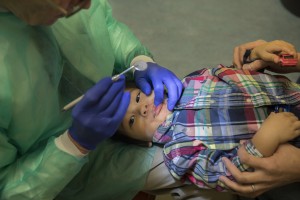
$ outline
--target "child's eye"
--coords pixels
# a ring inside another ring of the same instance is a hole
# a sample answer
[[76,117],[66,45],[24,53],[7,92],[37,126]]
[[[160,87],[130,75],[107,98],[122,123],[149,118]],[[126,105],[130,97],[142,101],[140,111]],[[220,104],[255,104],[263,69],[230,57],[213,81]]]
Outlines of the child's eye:
[[135,119],[134,115],[133,117],[132,115],[129,120],[129,127],[132,127],[134,123]]
[[140,100],[140,92],[139,92],[136,97],[136,102],[138,103]]

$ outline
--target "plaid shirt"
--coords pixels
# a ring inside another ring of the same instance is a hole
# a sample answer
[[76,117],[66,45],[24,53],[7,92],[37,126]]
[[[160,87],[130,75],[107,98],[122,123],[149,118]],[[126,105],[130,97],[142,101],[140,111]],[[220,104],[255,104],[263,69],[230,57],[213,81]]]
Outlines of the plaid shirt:
[[173,113],[169,115],[167,119],[157,130],[153,140],[154,142],[164,144],[164,153],[165,163],[174,177],[183,181],[191,182],[202,188],[215,188],[220,191],[224,189],[222,184],[218,180],[219,176],[223,175],[233,179],[229,174],[221,160],[222,157],[226,157],[232,160],[235,165],[242,171],[247,169],[247,166],[241,165],[237,156],[237,152],[241,140],[246,140],[245,147],[250,154],[257,156],[263,156],[255,149],[250,140],[270,113],[274,111],[275,107],[288,105],[292,112],[299,117],[300,89],[299,85],[291,82],[286,78],[282,76],[273,76],[261,73],[228,68],[221,65],[213,69],[203,69],[192,73],[183,79],[184,90],[181,98],[175,108]]

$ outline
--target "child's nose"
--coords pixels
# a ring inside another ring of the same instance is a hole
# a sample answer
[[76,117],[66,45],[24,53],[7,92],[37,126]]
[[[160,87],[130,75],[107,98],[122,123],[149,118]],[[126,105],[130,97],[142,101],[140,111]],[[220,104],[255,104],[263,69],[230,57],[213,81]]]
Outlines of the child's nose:
[[144,105],[142,105],[140,109],[140,114],[143,116],[147,116],[148,112],[148,105],[146,104]]

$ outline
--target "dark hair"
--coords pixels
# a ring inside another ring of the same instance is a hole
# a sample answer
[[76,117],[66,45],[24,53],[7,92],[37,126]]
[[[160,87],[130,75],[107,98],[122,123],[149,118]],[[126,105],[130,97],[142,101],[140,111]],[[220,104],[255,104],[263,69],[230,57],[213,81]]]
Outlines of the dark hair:
[[127,143],[136,145],[144,147],[152,147],[152,142],[144,141],[131,138],[123,134],[122,131],[118,130],[117,130],[115,134],[111,137],[111,139],[124,142]]
[[128,88],[137,88],[137,87],[134,81],[132,80],[128,80],[127,82],[127,79],[125,83],[127,89]]

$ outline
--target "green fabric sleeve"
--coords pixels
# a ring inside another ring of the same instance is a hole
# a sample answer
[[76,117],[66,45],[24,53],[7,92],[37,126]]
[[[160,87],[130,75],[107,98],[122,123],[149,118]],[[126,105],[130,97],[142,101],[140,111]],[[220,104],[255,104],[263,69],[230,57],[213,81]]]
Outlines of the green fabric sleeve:
[[[1,169],[1,199],[17,200],[47,199],[53,199],[78,172],[87,160],[87,158],[76,158],[58,149],[55,144],[53,137],[44,148],[34,152],[27,154],[8,166]],[[5,144],[5,140],[2,134],[1,143],[1,155],[11,155],[12,149],[14,148],[8,148],[8,143]]]
[[149,51],[145,46],[143,46],[136,36],[133,33],[127,26],[114,18],[112,14],[112,10],[110,6],[107,2],[106,0],[101,0],[104,5],[106,9],[106,23],[108,27],[109,34],[112,45],[112,49],[114,50],[114,54],[116,59],[115,66],[115,73],[119,73],[124,70],[130,66],[130,62],[134,59],[133,58],[139,55],[145,55],[150,57],[153,58],[152,54]]
[[[106,76],[110,76],[114,74],[119,73],[130,66],[130,63],[135,56],[142,55],[153,57],[146,47],[141,44],[141,43],[127,26],[113,18],[111,8],[107,0],[94,0],[90,9],[81,11],[77,14],[67,19],[61,19],[52,26],[53,30],[61,49],[66,57],[77,70],[95,83],[102,78]],[[132,73],[127,73],[128,78],[132,78]]]

